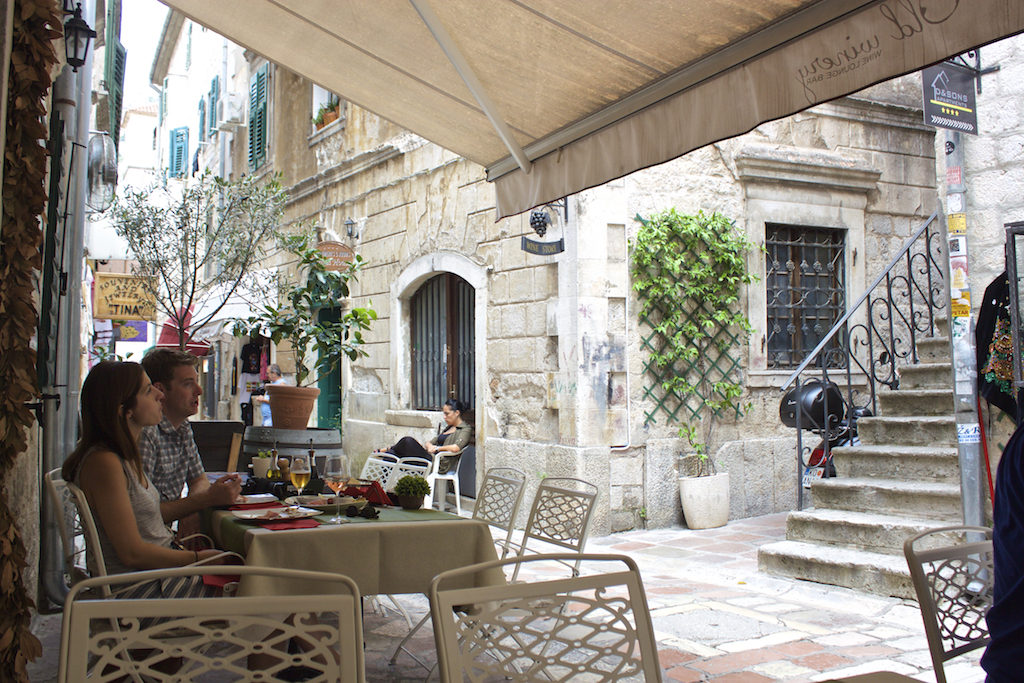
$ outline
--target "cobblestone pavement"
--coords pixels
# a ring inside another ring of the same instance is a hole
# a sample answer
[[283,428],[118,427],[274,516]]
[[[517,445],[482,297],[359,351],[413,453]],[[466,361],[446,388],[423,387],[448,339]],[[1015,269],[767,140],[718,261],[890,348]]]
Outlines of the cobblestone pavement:
[[[630,555],[639,565],[647,592],[666,682],[714,681],[718,683],[777,681],[801,683],[882,670],[899,672],[921,681],[934,682],[920,614],[914,601],[874,596],[847,589],[765,575],[757,572],[757,547],[784,537],[785,513],[734,521],[719,529],[696,531],[679,528],[627,532],[593,539],[586,545],[589,552],[612,552]],[[427,671],[404,652],[393,666],[387,660],[407,630],[406,622],[392,611],[377,612],[368,606],[364,622],[368,682],[423,681]],[[39,619],[36,630],[44,640],[44,659],[32,664],[31,680],[42,683],[56,680],[56,661],[60,630],[59,614]],[[977,662],[980,650],[953,660],[945,669],[950,683],[980,683],[985,677]],[[432,631],[426,626],[411,642],[410,649],[431,666],[435,660]],[[428,607],[424,596],[398,596],[416,621]]]

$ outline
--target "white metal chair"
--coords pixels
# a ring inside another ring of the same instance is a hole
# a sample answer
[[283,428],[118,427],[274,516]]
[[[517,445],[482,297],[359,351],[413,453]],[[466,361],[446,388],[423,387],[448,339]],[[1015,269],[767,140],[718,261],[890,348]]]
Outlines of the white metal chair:
[[[581,479],[568,477],[552,477],[541,480],[532,505],[521,542],[517,544],[509,541],[509,546],[517,549],[517,556],[521,560],[529,553],[537,553],[542,551],[530,545],[549,544],[561,549],[582,553],[586,540],[598,491],[596,486]],[[512,581],[518,579],[518,565],[512,575]]]
[[[446,506],[447,493],[449,489],[448,485],[450,481],[454,488],[456,514],[462,516],[459,471],[462,461],[462,452],[454,455],[437,455],[437,462],[438,466],[444,459],[454,459],[454,463],[450,463],[449,468],[445,473],[438,472],[435,466],[431,482],[431,506],[434,500],[438,501],[438,508],[443,511]],[[444,482],[443,490],[437,483]],[[437,495],[439,490],[441,494],[438,500]]]
[[[483,521],[492,526],[506,532],[504,538],[495,542],[497,547],[501,550],[501,558],[504,559],[509,549],[509,543],[514,527],[514,522],[520,506],[525,483],[525,474],[520,470],[509,467],[495,467],[486,472],[477,498],[472,519]],[[424,626],[431,616],[429,610],[403,639],[396,648],[389,661],[394,665],[400,652],[404,651],[425,669],[433,670],[411,651],[405,647],[409,640]]]
[[371,454],[365,461],[359,479],[369,481],[378,481],[386,490],[394,468],[400,459],[393,454],[380,452]]
[[[433,580],[429,594],[441,683],[469,680],[558,681],[582,680],[593,681],[639,680],[657,683],[663,680],[647,601],[638,569],[629,557],[618,555],[582,555],[563,553],[501,560],[443,572]],[[584,574],[566,570],[571,575],[555,579],[545,571],[538,572],[536,581],[481,586],[483,572],[497,568],[549,565],[561,569],[576,561],[583,563]]]
[[525,484],[525,474],[516,468],[508,467],[494,467],[486,472],[477,497],[473,513],[473,519],[481,520],[492,526],[505,532],[504,538],[497,540],[496,544],[501,552],[501,559],[505,558],[509,550],[515,522],[522,500]]
[[[81,581],[69,594],[64,608],[58,681],[74,683],[88,679],[113,680],[128,677],[134,680],[185,681],[211,676],[218,681],[253,681],[255,670],[261,670],[261,680],[276,680],[289,669],[316,676],[316,680],[364,682],[362,620],[358,589],[352,580],[340,574],[262,567],[218,566],[176,568],[99,577]],[[277,596],[131,599],[84,599],[84,593],[91,589],[107,594],[125,584],[201,574],[263,575],[303,581],[310,586],[309,594]]]
[[66,579],[66,585],[69,587],[81,580],[89,577],[90,573],[85,556],[86,550],[83,525],[72,493],[61,476],[61,468],[48,471],[44,476],[44,483],[53,507],[60,531]]
[[962,654],[987,645],[990,640],[985,615],[991,605],[993,582],[993,553],[992,530],[986,527],[952,526],[934,529],[918,534],[904,542],[904,550],[919,603],[937,683],[945,683],[944,662]]

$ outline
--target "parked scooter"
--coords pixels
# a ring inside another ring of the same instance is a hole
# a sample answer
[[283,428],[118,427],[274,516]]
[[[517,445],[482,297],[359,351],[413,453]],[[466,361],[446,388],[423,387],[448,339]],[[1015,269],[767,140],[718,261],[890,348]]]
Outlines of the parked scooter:
[[780,404],[780,420],[788,427],[797,428],[798,406],[800,427],[822,437],[805,462],[800,454],[804,488],[809,488],[815,478],[829,478],[837,476],[831,450],[837,447],[860,445],[857,433],[857,419],[873,414],[868,408],[856,408],[850,409],[839,388],[835,383],[813,379],[791,390],[784,395]]

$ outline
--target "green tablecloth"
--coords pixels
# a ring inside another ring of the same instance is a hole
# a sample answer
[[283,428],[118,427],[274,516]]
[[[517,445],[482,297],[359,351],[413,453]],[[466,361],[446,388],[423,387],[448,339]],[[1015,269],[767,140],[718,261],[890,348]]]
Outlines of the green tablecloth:
[[[361,594],[426,593],[432,578],[445,570],[497,559],[490,528],[485,523],[430,509],[411,511],[382,507],[378,521],[352,517],[349,523],[337,525],[323,523],[317,528],[271,531],[253,523],[240,521],[228,511],[213,511],[207,518],[212,536],[220,547],[244,555],[248,565],[281,567],[335,572],[350,576],[359,587]],[[300,594],[308,592],[305,586],[262,577],[246,577],[240,586],[239,594]],[[333,508],[324,508],[325,514],[314,518],[324,523],[333,513]],[[488,583],[504,581],[499,572],[495,576],[483,578]]]

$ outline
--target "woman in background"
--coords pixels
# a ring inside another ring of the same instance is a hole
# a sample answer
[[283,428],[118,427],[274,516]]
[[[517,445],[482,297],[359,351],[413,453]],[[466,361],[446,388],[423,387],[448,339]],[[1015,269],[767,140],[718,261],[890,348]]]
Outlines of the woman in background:
[[404,437],[388,449],[375,452],[387,452],[400,457],[422,457],[432,461],[437,456],[447,456],[458,455],[472,440],[472,426],[461,418],[468,408],[466,404],[456,399],[452,398],[446,401],[442,407],[445,426],[436,436],[424,445],[420,444],[415,438],[408,436]]

